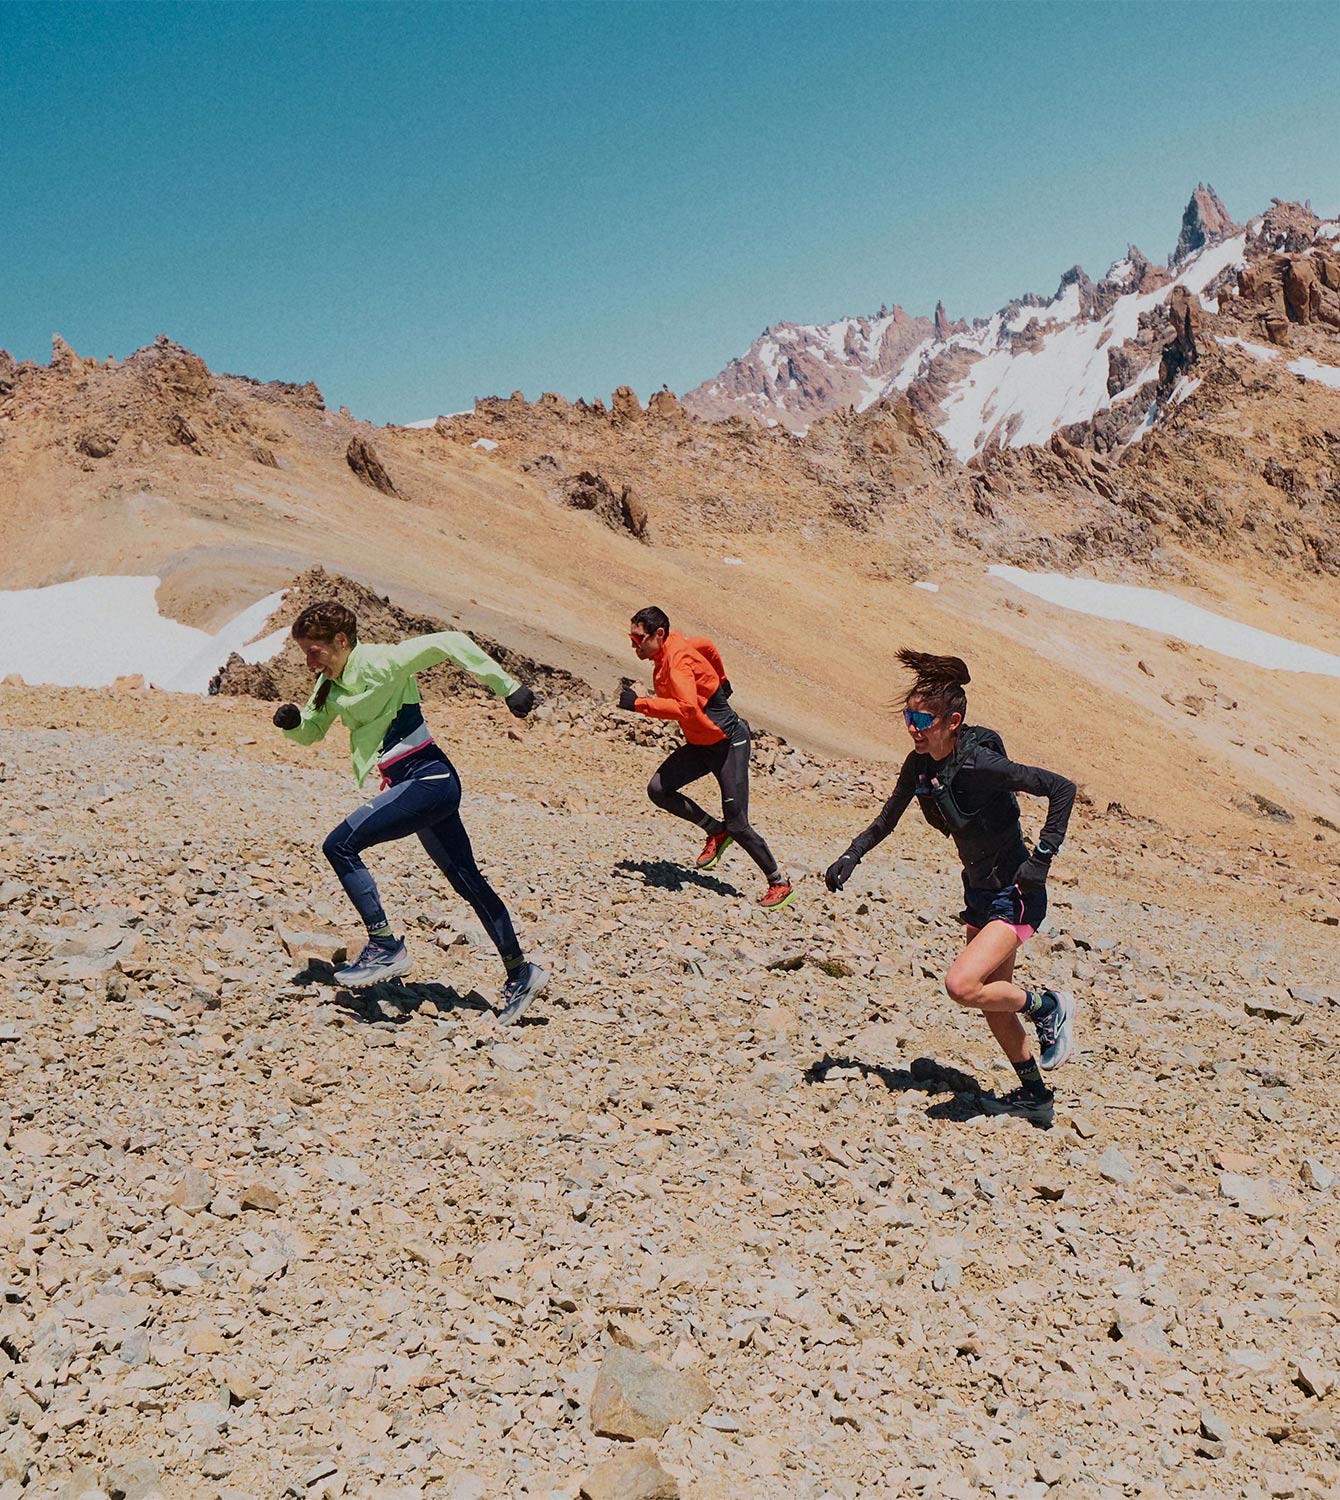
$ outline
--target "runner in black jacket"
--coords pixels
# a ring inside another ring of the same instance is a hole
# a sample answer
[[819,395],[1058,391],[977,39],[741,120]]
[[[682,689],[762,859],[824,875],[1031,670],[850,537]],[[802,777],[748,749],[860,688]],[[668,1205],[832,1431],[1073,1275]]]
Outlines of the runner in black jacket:
[[[1050,1120],[1053,1096],[1038,1070],[1058,1067],[1074,1049],[1075,1000],[1068,992],[1024,990],[1012,978],[1018,949],[1036,930],[1047,911],[1046,877],[1065,835],[1076,792],[1075,784],[1057,773],[1010,761],[996,731],[965,723],[968,670],[962,660],[903,649],[897,658],[916,674],[905,700],[904,718],[915,748],[905,761],[891,796],[876,819],[825,872],[829,890],[840,891],[863,856],[890,834],[914,798],[931,825],[954,840],[963,868],[967,945],[945,976],[946,991],[958,1003],[981,1011],[1020,1079],[1020,1086],[998,1102],[1037,1120]],[[1016,791],[1047,798],[1049,812],[1032,854],[1024,843]],[[1035,1061],[1022,1019],[1035,1023],[1041,1056]]]

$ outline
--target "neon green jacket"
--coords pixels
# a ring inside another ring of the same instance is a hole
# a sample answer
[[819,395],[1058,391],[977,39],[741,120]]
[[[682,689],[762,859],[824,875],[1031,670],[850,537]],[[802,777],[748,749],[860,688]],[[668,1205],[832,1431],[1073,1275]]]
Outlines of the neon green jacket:
[[283,731],[289,741],[306,745],[322,740],[337,716],[349,730],[353,771],[360,786],[379,759],[388,730],[404,706],[421,702],[416,674],[447,659],[475,676],[498,697],[508,696],[521,685],[463,632],[447,631],[408,639],[394,645],[359,643],[352,649],[339,679],[332,679],[324,707],[318,711],[313,703],[326,676],[320,675],[297,728]]

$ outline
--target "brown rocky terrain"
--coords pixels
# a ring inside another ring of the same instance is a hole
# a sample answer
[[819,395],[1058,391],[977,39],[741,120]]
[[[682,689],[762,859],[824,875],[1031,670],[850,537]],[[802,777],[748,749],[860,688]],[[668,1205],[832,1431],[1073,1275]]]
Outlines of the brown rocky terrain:
[[[430,718],[462,768],[475,844],[555,983],[521,1028],[494,1029],[492,955],[415,846],[379,849],[374,864],[417,957],[410,984],[360,1000],[331,986],[329,962],[354,933],[319,846],[354,798],[342,733],[305,752],[278,739],[267,702],[306,690],[297,654],[223,670],[218,698],[0,685],[0,1067],[0,1500],[241,1500],[273,1495],[407,1500],[859,1497],[1323,1497],[1340,1485],[1335,1038],[1340,707],[1333,677],[1262,669],[1158,633],[1062,611],[985,574],[994,561],[1156,584],[1289,639],[1340,654],[1335,552],[1340,394],[1288,364],[1338,365],[1331,264],[1305,206],[1279,204],[1257,224],[1248,265],[1205,302],[1170,296],[1128,357],[1160,365],[1154,426],[1136,442],[1101,420],[960,464],[911,395],[814,419],[804,439],[742,419],[702,422],[665,390],[649,402],[488,399],[429,430],[378,428],[327,408],[316,387],[217,374],[165,339],[121,362],[84,359],[59,340],[47,367],[0,358],[0,585],[21,589],[100,572],[157,574],[163,611],[205,626],[282,587],[278,625],[331,589],[354,603],[369,639],[446,626],[471,630],[544,700],[523,725],[446,668],[425,676]],[[1063,1071],[1054,1130],[983,1113],[975,1091],[1008,1083],[984,1029],[952,1011],[938,980],[959,941],[947,847],[913,817],[834,899],[816,875],[876,811],[903,750],[892,652],[904,642],[955,651],[970,661],[972,719],[1000,726],[1014,755],[1073,774],[1083,793],[1026,972],[1081,996],[1082,1055]],[[612,711],[630,610],[652,599],[719,642],[756,730],[755,817],[803,885],[796,906],[765,920],[744,861],[696,875],[689,836],[642,795],[668,730]],[[1162,273],[1134,254],[1123,277],[1158,287]],[[1073,288],[1101,309],[1105,282]]]
[[813,876],[878,804],[850,771],[782,753],[756,784],[755,817],[804,882],[797,905],[768,919],[751,905],[755,874],[736,858],[708,876],[684,867],[694,841],[641,794],[655,755],[622,737],[623,715],[571,706],[521,724],[470,694],[434,698],[429,717],[462,767],[475,843],[554,986],[514,1031],[493,1027],[494,960],[464,912],[410,844],[377,850],[375,868],[417,958],[407,984],[357,996],[331,988],[326,963],[354,935],[318,845],[353,798],[342,734],[307,752],[281,741],[263,703],[154,693],[0,688],[4,878],[0,888],[0,1062],[7,1079],[0,1115],[0,1496],[5,1500],[240,1500],[280,1494],[393,1500],[682,1496],[686,1499],[1223,1496],[1319,1500],[1340,1485],[1334,867],[1323,877],[1310,832],[1282,822],[1251,838],[1189,836],[1120,810],[1081,805],[1054,878],[1049,926],[1024,954],[1025,971],[1080,995],[1082,1052],[1061,1071],[1054,1129],[983,1113],[974,1091],[1007,1083],[984,1027],[953,1011],[937,981],[959,941],[946,845],[916,819],[867,859],[840,898]]

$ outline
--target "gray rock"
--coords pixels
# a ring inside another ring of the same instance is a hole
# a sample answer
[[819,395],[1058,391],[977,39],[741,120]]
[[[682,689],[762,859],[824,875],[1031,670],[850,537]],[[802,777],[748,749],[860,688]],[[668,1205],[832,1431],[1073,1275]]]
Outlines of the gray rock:
[[1233,1429],[1229,1421],[1211,1407],[1205,1406],[1201,1408],[1199,1419],[1201,1435],[1207,1439],[1225,1444],[1232,1439]]
[[679,1489],[676,1479],[663,1469],[654,1451],[640,1444],[630,1452],[618,1454],[597,1465],[581,1484],[580,1493],[582,1500],[677,1500]]
[[110,1500],[164,1500],[161,1467],[149,1457],[133,1457],[119,1463],[109,1470],[105,1477],[105,1484]]
[[1106,1180],[1115,1184],[1128,1184],[1136,1179],[1137,1171],[1117,1147],[1109,1146],[1101,1155],[1097,1164],[1100,1175]]
[[1218,1180],[1219,1196],[1233,1202],[1251,1218],[1264,1220],[1281,1215],[1284,1209],[1268,1183],[1242,1174],[1222,1172]]
[[617,1346],[606,1351],[590,1401],[590,1419],[593,1430],[601,1435],[630,1439],[661,1438],[672,1424],[697,1416],[710,1407],[715,1396],[708,1382],[696,1372],[678,1371],[648,1356]]

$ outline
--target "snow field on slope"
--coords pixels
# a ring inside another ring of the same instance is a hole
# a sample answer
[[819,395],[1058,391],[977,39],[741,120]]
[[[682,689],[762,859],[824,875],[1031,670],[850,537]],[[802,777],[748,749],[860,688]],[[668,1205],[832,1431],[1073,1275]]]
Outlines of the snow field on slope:
[[37,589],[0,591],[0,676],[17,672],[27,683],[81,687],[109,686],[118,676],[142,675],[146,683],[169,690],[204,694],[213,675],[235,650],[249,662],[269,661],[282,647],[287,631],[276,631],[258,641],[253,639],[283,599],[281,590],[250,605],[214,635],[160,615],[155,596],[161,580],[155,576],[88,577]]
[[[1288,361],[1286,369],[1304,379],[1340,390],[1340,367],[1323,364],[1309,357],[1301,357]],[[1260,362],[1269,362],[1277,358],[1278,351],[1270,347],[1250,343],[1238,338],[1217,337],[1216,341],[1222,346],[1238,347]]]
[[1340,656],[1251,627],[1159,590],[1048,573],[1033,573],[1008,565],[990,565],[987,573],[1050,603],[1075,612],[1138,627],[1257,666],[1271,669],[1340,677]]
[[[1131,293],[1119,298],[1103,320],[1062,327],[1046,335],[1040,350],[1015,353],[1005,349],[991,349],[950,391],[942,404],[944,419],[938,429],[962,462],[972,457],[997,424],[1019,417],[1008,446],[1043,445],[1059,427],[1088,419],[1111,404],[1107,389],[1108,350],[1136,336],[1140,315],[1164,303],[1178,284],[1197,296],[1218,274],[1242,260],[1246,236],[1240,234],[1199,254],[1170,284],[1145,294]],[[987,329],[999,324],[994,317]]]

